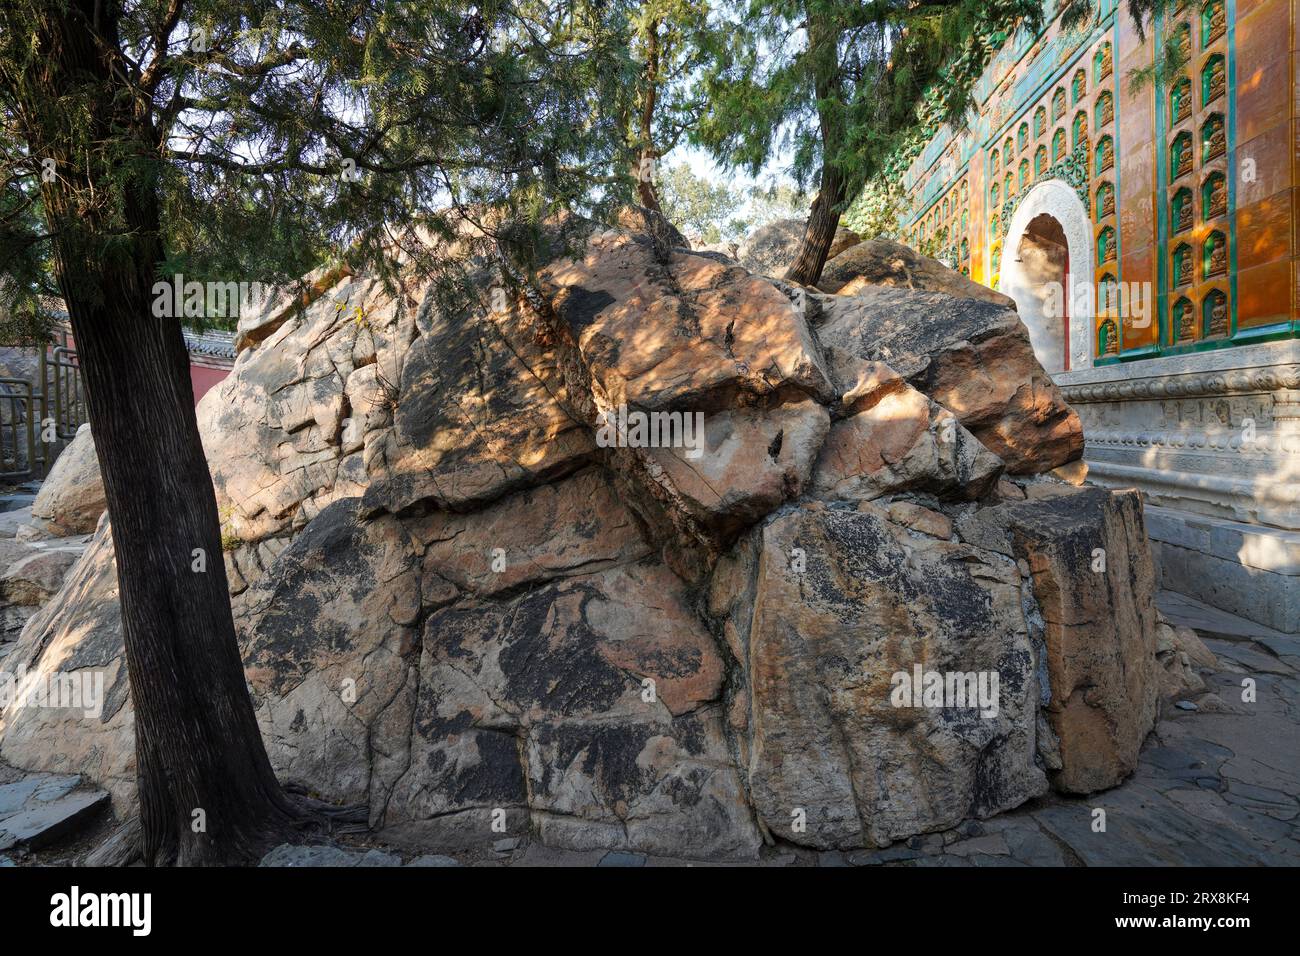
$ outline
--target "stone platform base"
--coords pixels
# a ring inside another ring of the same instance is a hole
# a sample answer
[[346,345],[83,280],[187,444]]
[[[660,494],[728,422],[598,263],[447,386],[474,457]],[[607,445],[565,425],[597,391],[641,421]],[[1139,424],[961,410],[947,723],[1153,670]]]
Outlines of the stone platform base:
[[1137,487],[1144,496],[1147,528],[1162,586],[1275,630],[1290,633],[1300,631],[1300,341],[1286,340],[1056,373],[1054,379],[1079,414],[1084,429],[1089,480],[1112,487]]
[[1300,633],[1300,533],[1216,519],[1178,510],[1147,505],[1144,513],[1159,585],[1286,634]]

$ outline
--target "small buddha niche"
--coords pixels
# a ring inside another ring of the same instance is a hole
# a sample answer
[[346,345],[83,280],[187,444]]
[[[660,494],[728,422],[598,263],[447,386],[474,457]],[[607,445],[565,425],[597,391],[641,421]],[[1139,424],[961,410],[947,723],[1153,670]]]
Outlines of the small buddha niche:
[[1112,122],[1114,117],[1113,98],[1108,92],[1104,92],[1097,101],[1096,112],[1096,122],[1099,129],[1107,125]]
[[1177,136],[1171,148],[1170,157],[1170,164],[1173,179],[1192,172],[1191,138],[1189,134],[1185,131]]
[[1175,336],[1175,344],[1182,344],[1191,342],[1195,340],[1195,324],[1194,311],[1191,301],[1186,298],[1180,298],[1175,304],[1173,310],[1173,329]]
[[1096,151],[1096,174],[1100,174],[1112,168],[1114,164],[1113,139],[1109,136],[1104,136],[1099,142]]
[[1207,105],[1222,95],[1225,88],[1225,76],[1224,57],[1216,53],[1206,64],[1202,72],[1202,82],[1203,104]]
[[1112,71],[1112,54],[1111,45],[1108,41],[1103,43],[1094,58],[1094,77],[1096,81],[1100,80],[1111,75]]
[[1203,313],[1203,320],[1206,336],[1210,338],[1217,338],[1226,337],[1230,332],[1230,325],[1227,304],[1227,299],[1224,293],[1218,290],[1214,290],[1207,295],[1202,305]]
[[1119,355],[1119,344],[1118,327],[1113,317],[1106,317],[1100,322],[1098,337],[1098,354],[1105,356]]
[[1112,215],[1114,212],[1114,187],[1108,182],[1103,182],[1098,188],[1096,202],[1096,214],[1098,219]]
[[1226,27],[1225,5],[1223,0],[1209,0],[1203,5],[1201,16],[1202,48],[1207,47],[1225,33]]
[[1176,124],[1187,118],[1190,114],[1191,106],[1191,83],[1187,77],[1183,77],[1174,83],[1170,96],[1170,105],[1171,123]]
[[1173,254],[1172,269],[1175,288],[1190,286],[1192,281],[1192,251],[1190,246],[1182,243]]
[[1202,162],[1207,162],[1226,153],[1226,140],[1223,119],[1219,114],[1213,114],[1205,123],[1202,128]]
[[1205,218],[1212,219],[1225,215],[1227,211],[1227,202],[1226,179],[1223,174],[1216,172],[1210,175],[1203,186],[1203,201]]
[[1204,278],[1209,278],[1227,273],[1227,258],[1226,241],[1223,233],[1215,230],[1207,239],[1204,246],[1203,259]]
[[1172,208],[1172,213],[1171,217],[1175,234],[1191,229],[1193,222],[1193,214],[1190,190],[1184,188],[1177,192],[1171,204]]

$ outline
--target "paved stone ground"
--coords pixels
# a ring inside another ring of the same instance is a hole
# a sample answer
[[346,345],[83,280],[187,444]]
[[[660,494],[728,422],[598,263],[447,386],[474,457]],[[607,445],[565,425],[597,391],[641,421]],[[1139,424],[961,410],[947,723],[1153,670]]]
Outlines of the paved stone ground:
[[[1069,799],[1052,795],[987,821],[969,821],[951,831],[917,837],[882,850],[822,853],[786,846],[765,848],[757,865],[776,866],[1149,866],[1300,865],[1300,637],[1276,634],[1167,592],[1160,597],[1161,610],[1175,623],[1195,626],[1220,660],[1217,671],[1205,675],[1208,690],[1193,700],[1165,703],[1158,725],[1145,744],[1137,772],[1120,787],[1087,797]],[[417,854],[386,846],[372,837],[355,839],[343,847],[282,847],[269,856],[263,866],[615,866],[712,865],[708,862],[650,857],[617,851],[568,852],[507,836],[475,849]],[[9,854],[19,865],[73,863],[79,854],[55,847],[45,850]],[[1255,702],[1242,701],[1244,680],[1255,681]],[[1105,812],[1105,830],[1094,830],[1097,809]]]

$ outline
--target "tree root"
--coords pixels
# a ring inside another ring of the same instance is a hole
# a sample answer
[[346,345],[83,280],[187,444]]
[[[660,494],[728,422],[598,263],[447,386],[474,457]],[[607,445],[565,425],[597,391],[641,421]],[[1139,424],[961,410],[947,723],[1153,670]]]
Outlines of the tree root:
[[[262,856],[276,845],[341,834],[362,833],[368,831],[368,810],[365,805],[337,806],[310,796],[304,788],[290,784],[283,787],[284,799],[289,811],[286,819],[263,829],[258,845],[248,847],[247,862],[255,865]],[[133,814],[118,826],[85,857],[84,865],[95,867],[123,867],[143,862],[143,832],[139,814]],[[163,865],[177,865],[176,852],[174,846],[166,855]]]
[[325,833],[358,833],[368,831],[369,812],[366,805],[339,806],[311,797],[304,787],[294,784],[286,784],[283,789],[287,799],[302,815],[298,825],[303,828],[323,827]]

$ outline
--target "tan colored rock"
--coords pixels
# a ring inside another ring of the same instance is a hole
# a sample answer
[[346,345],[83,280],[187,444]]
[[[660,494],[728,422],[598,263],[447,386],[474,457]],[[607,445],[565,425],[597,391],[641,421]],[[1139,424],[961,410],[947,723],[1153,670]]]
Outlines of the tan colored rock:
[[692,449],[677,447],[651,450],[647,454],[693,518],[726,537],[753,523],[785,501],[797,497],[804,491],[831,424],[828,410],[810,398],[801,396],[792,401],[716,412],[704,418],[704,440],[695,456]]
[[1039,477],[1025,482],[1022,489],[1025,497],[1030,500],[1038,501],[1071,496],[1080,491],[1078,486],[1062,481],[1046,477]]
[[1160,696],[1167,701],[1200,696],[1208,687],[1198,671],[1218,669],[1218,659],[1205,645],[1192,629],[1184,626],[1174,627],[1157,611],[1156,642],[1156,658],[1160,683]]
[[257,345],[272,334],[296,313],[312,305],[331,289],[351,275],[351,269],[344,264],[333,266],[322,266],[292,285],[281,289],[271,290],[260,300],[251,304],[247,310],[242,310],[236,332],[235,345],[237,352]]
[[[984,301],[891,288],[872,287],[853,297],[817,296],[814,300],[817,336],[828,352],[887,363],[893,370],[950,412],[1015,474],[1044,472],[1082,457],[1083,437],[1080,421],[1034,355],[1025,327],[1015,312]],[[842,358],[834,367],[845,368]]]
[[[223,522],[224,563],[255,706],[277,774],[333,800],[365,803],[387,839],[485,842],[492,810],[505,809],[509,835],[530,832],[549,844],[719,858],[752,856],[764,831],[820,847],[871,846],[997,812],[1043,791],[1048,771],[1064,789],[1117,778],[1131,743],[1143,733],[1145,684],[1125,683],[1160,666],[1131,627],[1152,584],[1135,555],[1141,526],[1119,505],[1090,505],[1093,490],[1044,475],[1029,483],[1065,497],[987,507],[1009,495],[999,459],[979,441],[1010,434],[1012,451],[1041,471],[1060,445],[1050,420],[1029,421],[1036,373],[1017,350],[1024,331],[988,304],[884,288],[851,299],[791,288],[712,257],[668,251],[642,231],[604,230],[571,217],[543,235],[536,286],[515,299],[488,258],[463,260],[477,294],[455,306],[412,279],[392,294],[366,278],[341,276],[311,302],[264,326],[198,410]],[[4,658],[42,675],[98,669],[107,679],[103,717],[10,708],[0,714],[0,756],[21,767],[83,772],[128,811],[134,792],[134,750],[110,539],[105,528]],[[998,714],[980,717],[957,705],[900,709],[890,700],[893,672],[912,665],[999,675]],[[619,409],[703,415],[703,443],[601,443],[599,413]],[[1109,596],[1070,576],[1076,551],[1097,540],[1110,552]],[[1013,382],[995,395],[964,391],[959,371],[979,361],[997,389],[1002,362]],[[1052,678],[1052,712],[1041,708],[1040,667]],[[793,808],[808,810],[808,832],[791,829]],[[894,321],[937,326],[913,337]],[[1096,632],[1115,618],[1119,635]]]
[[427,327],[404,357],[392,429],[376,435],[374,448],[367,442],[368,506],[398,512],[424,500],[438,507],[462,510],[573,471],[595,451],[594,433],[588,422],[578,417],[561,364],[563,356],[536,316],[518,302],[507,302],[504,311],[493,311],[490,290],[485,287],[481,300],[449,315],[426,302]]
[[1002,505],[977,511],[956,522],[960,538],[974,545],[1026,560],[1031,570],[1033,592],[1044,619],[1051,701],[1045,710],[1059,744],[1062,769],[1052,776],[1054,788],[1069,793],[1089,793],[1116,785],[1135,769],[1139,750],[1155,719],[1158,688],[1153,571],[1138,492],[1089,488],[1064,497]]
[[330,505],[277,557],[274,569],[243,595],[236,612],[246,672],[271,760],[282,780],[301,784],[328,800],[343,804],[370,803],[373,817],[378,815],[397,776],[406,768],[409,730],[415,693],[421,585],[418,547],[398,521],[387,515],[370,522],[359,522],[355,498]]
[[996,487],[996,492],[999,498],[1008,501],[1013,501],[1024,500],[1027,496],[1024,490],[1014,483],[1006,480],[999,480]]
[[60,588],[66,574],[80,556],[78,551],[55,549],[34,549],[31,553],[12,564],[0,576],[0,597],[11,604],[27,606],[40,605],[49,600]]
[[[907,835],[950,827],[968,816],[989,816],[1045,792],[1048,783],[1036,763],[1037,680],[1030,634],[1021,609],[1021,579],[1012,561],[963,545],[910,536],[872,506],[862,511],[796,509],[766,521],[720,566],[710,606],[723,612],[734,633],[747,709],[731,718],[755,811],[770,832],[792,842],[823,848],[881,846]],[[927,671],[999,674],[997,714],[957,706],[895,707],[895,673],[911,676],[916,665]],[[796,809],[806,813],[806,829],[795,828]]]
[[952,521],[945,515],[912,502],[896,501],[889,504],[887,511],[890,521],[913,530],[946,540],[952,536],[953,530]]
[[1050,470],[1049,474],[1063,481],[1076,486],[1082,485],[1086,481],[1088,473],[1088,467],[1086,462],[1080,459]]
[[829,257],[817,286],[823,292],[854,296],[869,287],[893,287],[919,291],[941,292],[958,297],[977,299],[1015,310],[1014,300],[966,277],[931,258],[922,255],[902,244],[886,239],[867,239]]
[[901,383],[901,387],[887,385],[878,392],[879,400],[872,405],[865,399],[858,399],[859,412],[833,424],[816,464],[811,489],[816,496],[830,500],[867,499],[898,491],[920,490],[967,499],[980,498],[994,486],[1002,471],[1002,462],[982,446],[948,412],[911,387]]
[[371,479],[364,468],[344,468],[348,455],[373,443],[389,422],[407,348],[414,333],[418,289],[409,289],[395,300],[378,281],[344,276],[302,310],[294,310],[255,347],[242,350],[230,375],[205,395],[195,408],[227,539],[252,543],[298,530],[332,501],[364,493]]
[[1192,628],[1184,626],[1176,626],[1174,632],[1173,637],[1175,648],[1179,653],[1187,655],[1191,665],[1199,669],[1212,670],[1219,668],[1219,662],[1216,655],[1208,648]]
[[108,524],[105,518],[88,549],[66,575],[61,591],[32,617],[3,663],[4,671],[21,676],[32,687],[69,674],[100,690],[98,713],[87,714],[87,708],[31,707],[12,700],[0,713],[0,760],[26,770],[80,773],[112,794],[115,811],[125,814],[135,803],[135,760],[133,716],[128,701],[128,680],[124,658],[116,570]]
[[72,441],[59,455],[40,489],[32,506],[32,516],[43,520],[46,531],[62,536],[92,533],[106,508],[106,498],[89,424],[83,424]]
[[[562,481],[517,493],[473,514],[434,512],[409,524],[412,534],[425,548],[423,562],[426,577],[436,576],[447,598],[464,592],[481,598],[546,582],[570,574],[593,572],[648,556],[652,550],[642,537],[632,513],[620,499],[608,477],[599,469],[591,468]],[[426,596],[434,584],[426,580]]]
[[648,410],[708,411],[718,406],[718,400],[739,390],[762,397],[792,387],[827,401],[834,394],[815,339],[795,303],[776,285],[737,268],[694,255],[675,254],[667,265],[657,262],[648,246],[622,233],[608,232],[593,237],[582,260],[563,260],[547,266],[542,276],[555,310],[570,330],[586,366],[600,407],[610,409],[623,405]]
[[691,242],[662,213],[658,213],[636,204],[630,204],[620,208],[615,214],[614,222],[617,227],[630,233],[645,236],[653,239],[657,237],[670,248],[692,250]]
[[384,823],[405,838],[469,825],[485,826],[494,807],[529,816],[546,841],[581,849],[626,847],[699,856],[750,856],[759,842],[735,769],[729,764],[721,726],[722,662],[710,637],[692,611],[680,581],[660,564],[640,562],[536,589],[508,602],[464,602],[434,613],[426,623],[410,766],[388,802]]
[[[742,265],[751,272],[781,278],[794,260],[802,241],[806,227],[806,219],[780,219],[760,228],[750,235],[737,249],[736,256]],[[828,261],[862,241],[856,233],[844,226],[838,226],[827,256]]]

